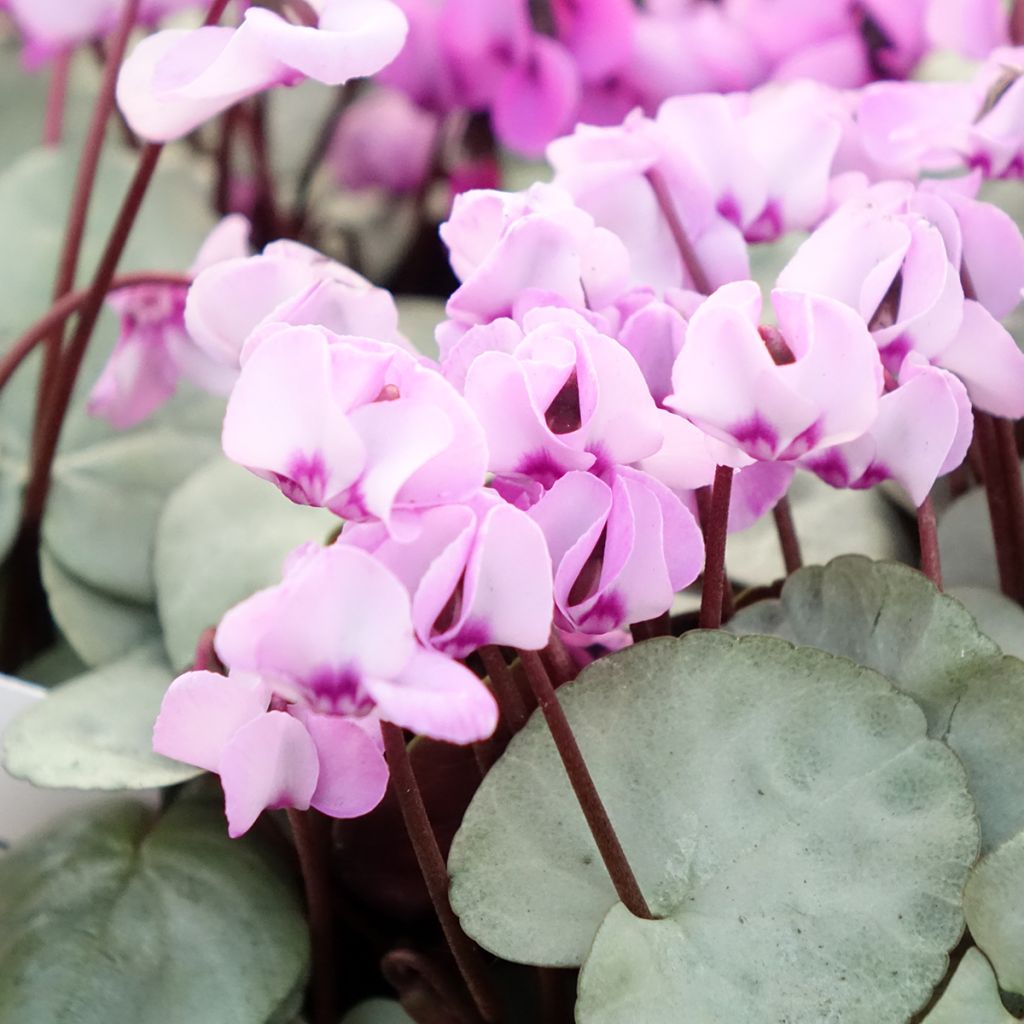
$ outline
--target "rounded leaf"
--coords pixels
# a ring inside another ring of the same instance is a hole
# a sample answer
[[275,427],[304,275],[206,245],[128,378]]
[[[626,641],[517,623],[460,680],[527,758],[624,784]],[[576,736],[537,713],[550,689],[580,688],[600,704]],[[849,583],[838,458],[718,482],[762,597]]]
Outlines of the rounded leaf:
[[1018,767],[1024,763],[1024,663],[1013,657],[991,658],[972,672],[967,689],[954,711],[946,740],[965,766],[981,823],[983,852],[993,849],[1024,829],[1024,773]]
[[1024,903],[1021,898],[1024,887],[1024,831],[982,859],[972,873],[964,893],[964,909],[972,936],[994,966],[1001,988],[1024,995]]
[[51,614],[73,650],[89,666],[105,665],[122,657],[140,645],[159,634],[159,624],[152,606],[125,601],[85,584],[64,569],[45,547],[40,549],[40,568]]
[[837,654],[882,673],[899,689],[915,699],[926,713],[930,735],[940,738],[945,734],[953,707],[964,691],[973,670],[999,651],[997,645],[981,633],[975,620],[959,602],[939,592],[924,575],[900,563],[874,562],[858,555],[839,556],[824,566],[805,566],[788,578],[778,599],[764,600],[738,612],[726,627],[735,634],[768,634]]
[[922,1024],[1014,1024],[1018,1019],[1010,1015],[1001,1002],[997,981],[990,965],[983,954],[974,947],[966,952],[948,986],[935,1006],[924,1020]]
[[158,641],[134,651],[121,660],[64,683],[49,692],[45,698],[13,722],[5,734],[4,763],[10,774],[42,787],[111,790],[134,790],[178,784],[200,774],[199,770],[158,755],[152,751],[152,731],[164,693],[174,675]]
[[232,842],[226,835],[218,802],[202,793],[179,798],[161,818],[137,804],[121,802],[71,818],[0,860],[0,1019],[23,1022],[73,1021],[77,1024],[193,1024],[205,1020],[221,1024],[265,1024],[304,979],[308,958],[307,928],[293,876],[252,838]]
[[978,847],[978,827],[961,765],[945,745],[928,739],[922,711],[875,672],[811,648],[795,648],[779,639],[696,631],[681,638],[648,641],[599,660],[558,693],[615,827],[657,921],[635,920],[620,906],[540,715],[535,715],[483,781],[453,845],[449,862],[452,903],[468,933],[487,949],[515,961],[565,967],[584,962],[577,1018],[581,1023],[694,1022],[821,1024],[823,1007],[847,1024],[903,1024],[945,972],[946,954],[964,928],[959,896]]

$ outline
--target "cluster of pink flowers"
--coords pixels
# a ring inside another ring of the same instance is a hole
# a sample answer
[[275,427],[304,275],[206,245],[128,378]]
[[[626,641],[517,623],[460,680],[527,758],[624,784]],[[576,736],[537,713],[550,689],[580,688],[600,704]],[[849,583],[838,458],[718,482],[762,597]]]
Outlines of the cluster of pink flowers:
[[378,80],[398,88],[423,109],[442,116],[457,110],[488,111],[498,140],[514,150],[533,155],[578,121],[600,125],[617,124],[635,106],[651,112],[666,98],[682,94],[747,90],[765,82],[810,78],[841,88],[857,88],[879,77],[904,77],[931,49],[948,47],[979,58],[1008,39],[1007,16],[998,0],[909,0],[898,4],[877,0],[820,0],[812,5],[802,0],[658,0],[638,6],[631,0],[554,0],[532,5],[526,0],[399,0],[410,22],[409,44]]
[[[192,288],[139,289],[116,296],[123,334],[92,397],[92,409],[122,425],[139,421],[172,392],[179,376],[230,394],[223,429],[224,453],[298,503],[327,508],[344,521],[336,541],[294,551],[279,582],[228,613],[214,642],[228,675],[190,671],[171,684],[155,731],[157,750],[221,774],[231,834],[242,834],[266,807],[315,807],[339,818],[365,813],[381,799],[387,781],[380,722],[460,744],[483,740],[495,727],[498,709],[487,687],[461,661],[486,644],[540,650],[555,635],[576,648],[628,643],[628,626],[663,615],[705,564],[701,496],[724,466],[735,472],[728,527],[742,530],[777,504],[798,468],[839,487],[866,487],[893,478],[921,505],[937,477],[962,463],[971,439],[974,409],[1012,418],[1024,415],[1024,356],[1001,324],[1024,289],[1024,239],[1008,215],[976,198],[982,172],[917,183],[920,155],[892,173],[872,153],[871,91],[911,85],[848,93],[807,82],[771,86],[751,94],[678,96],[605,127],[582,126],[548,147],[555,180],[514,194],[482,188],[461,193],[441,231],[458,282],[437,332],[438,361],[419,355],[402,335],[394,298],[354,272],[294,241],[278,241],[249,256],[243,223],[233,218],[217,230],[196,261]],[[538,33],[523,4],[490,4],[323,0],[300,7],[319,27],[250,7],[240,27],[157,34],[144,41],[121,76],[131,119],[174,135],[258,88],[308,75],[332,82],[390,60],[411,24],[410,44],[387,79],[439,116],[454,95],[515,134],[516,117],[553,133],[563,124],[527,117],[584,66],[611,68],[611,26],[656,18],[729,20],[735,5],[647,4],[553,3],[551,34]],[[794,230],[808,234],[770,292],[771,312],[750,273],[750,249]],[[972,131],[1016,97],[1013,81],[972,121]],[[917,20],[956,4],[907,4]],[[411,142],[427,153],[430,125]],[[909,149],[921,125],[908,114]]]

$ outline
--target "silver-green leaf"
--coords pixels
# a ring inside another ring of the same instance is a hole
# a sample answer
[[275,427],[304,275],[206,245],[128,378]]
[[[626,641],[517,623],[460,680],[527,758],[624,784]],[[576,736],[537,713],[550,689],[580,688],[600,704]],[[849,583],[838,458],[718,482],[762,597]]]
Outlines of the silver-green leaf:
[[136,650],[119,661],[60,685],[8,727],[4,742],[4,763],[10,774],[43,787],[109,790],[136,790],[177,784],[199,775],[199,770],[161,756],[152,751],[152,728],[173,673],[165,657],[159,640]]
[[840,658],[771,638],[696,632],[683,638],[649,641],[597,661],[558,694],[657,922],[636,920],[619,904],[541,717],[535,715],[484,779],[451,849],[452,902],[466,930],[484,947],[512,961],[558,966],[583,964],[577,1018],[580,1024],[761,1024],[765,1021],[816,1024],[830,1017],[848,1024],[901,1024],[923,1003],[945,971],[946,953],[962,932],[961,891],[978,849],[978,827],[962,767],[946,745],[928,738],[922,710],[878,674]]

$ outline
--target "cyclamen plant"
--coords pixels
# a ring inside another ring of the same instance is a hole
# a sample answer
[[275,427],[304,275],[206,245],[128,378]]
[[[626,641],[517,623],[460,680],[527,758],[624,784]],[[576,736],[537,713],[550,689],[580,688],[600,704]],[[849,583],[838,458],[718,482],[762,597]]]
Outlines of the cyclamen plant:
[[[0,547],[6,554],[2,666],[53,689],[5,729],[6,772],[44,789],[135,791],[135,799],[78,810],[0,858],[0,1021],[278,1024],[721,1023],[1006,1024],[1024,1012],[1024,536],[1024,354],[1018,337],[1024,254],[1016,191],[1024,174],[1024,13],[990,2],[837,3],[430,0],[284,0],[275,3],[93,2],[76,6],[7,1],[0,58],[19,40],[25,69],[50,68],[39,150],[20,155],[0,177],[0,213],[14,225],[0,281]],[[975,63],[958,81],[911,80],[948,48]],[[80,155],[71,137],[75,91],[94,91]],[[58,266],[49,308],[36,282],[50,257]],[[324,121],[303,132],[306,105],[323,92]],[[99,83],[84,84],[89,48],[102,62]]]

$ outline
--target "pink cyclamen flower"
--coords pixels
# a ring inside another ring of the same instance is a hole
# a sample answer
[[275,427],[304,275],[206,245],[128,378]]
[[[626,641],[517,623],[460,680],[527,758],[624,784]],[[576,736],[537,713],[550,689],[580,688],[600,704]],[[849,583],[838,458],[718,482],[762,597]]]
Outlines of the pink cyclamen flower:
[[552,621],[552,566],[543,534],[526,513],[502,501],[493,491],[483,490],[466,502],[424,510],[418,515],[414,531],[408,539],[396,540],[379,524],[347,524],[337,543],[367,550],[403,582],[411,596],[413,624],[422,645],[460,659],[484,644],[499,644],[527,650],[541,649],[548,642]]
[[238,837],[250,829],[263,810],[289,807],[304,810],[311,806],[334,818],[356,817],[371,811],[385,795],[389,775],[377,718],[318,713],[302,706],[274,699],[272,685],[260,675],[235,671],[226,677],[207,671],[191,671],[176,678],[167,692],[154,728],[153,747],[159,753],[220,775],[230,836]]
[[434,367],[394,346],[366,339],[336,336],[323,327],[279,327],[269,331],[249,350],[227,408],[222,439],[226,455],[276,485],[294,502],[327,507],[342,517],[358,521],[376,518],[397,529],[404,514],[426,507],[465,500],[483,484],[487,455],[483,433],[468,405]]
[[598,308],[613,301],[626,286],[629,258],[621,241],[609,231],[596,226],[592,217],[575,205],[567,192],[549,185],[537,184],[521,194],[484,191],[464,193],[456,198],[450,219],[440,227],[441,236],[449,250],[452,267],[462,283],[449,299],[446,311],[453,320],[469,325],[511,315],[516,302],[528,291],[541,292],[582,308]]
[[326,158],[334,177],[342,188],[353,190],[376,187],[400,194],[416,190],[427,180],[436,147],[439,125],[436,115],[422,109],[397,90],[376,88],[359,97],[343,112]]
[[916,506],[920,506],[928,495],[936,479],[960,465],[965,457],[973,434],[973,417],[970,401],[963,385],[953,374],[928,364],[921,356],[911,352],[906,358],[895,388],[880,397],[877,419],[865,434],[855,440],[817,452],[801,460],[801,464],[835,487],[867,488],[887,479],[894,479],[904,488]]
[[[191,340],[185,325],[186,285],[147,284],[127,287],[111,293],[106,302],[120,317],[120,335],[100,376],[89,395],[87,408],[90,415],[106,419],[119,429],[126,429],[144,420],[172,396],[181,377],[205,390],[220,394],[229,393],[237,372],[211,358]],[[204,243],[191,269],[193,275],[235,257],[244,258],[248,248],[249,224],[243,216],[233,214],[221,221]]]
[[501,349],[481,352],[469,364],[465,377],[464,395],[486,434],[490,455],[488,469],[500,477],[547,487],[569,470],[588,470],[600,474],[615,465],[627,465],[658,452],[664,441],[664,425],[637,364],[628,351],[572,310],[537,308],[525,314],[522,327],[501,320],[490,326],[494,330],[504,323],[508,336]]
[[[778,278],[780,287],[807,290],[834,297],[854,309],[869,326],[888,370],[895,376],[911,350],[962,378],[974,405],[996,415],[1016,417],[1024,413],[1024,355],[997,319],[1014,309],[1024,285],[1024,240],[1012,220],[1003,211],[954,191],[949,185],[916,188],[909,183],[882,183],[844,204],[805,241]],[[965,300],[964,282],[972,292]]]
[[702,569],[704,556],[703,539],[693,516],[678,497],[648,474],[621,466],[603,478],[575,470],[559,479],[528,512],[544,532],[554,566],[555,624],[565,632],[602,636],[632,623],[652,618],[669,609],[675,593],[691,583]]
[[785,350],[773,355],[758,327],[762,304],[761,291],[755,282],[737,282],[718,289],[694,314],[689,323],[686,340],[673,368],[673,393],[665,403],[712,435],[758,460],[792,460],[860,436],[875,422],[882,385],[882,370],[877,351],[862,319],[837,300],[793,291],[776,290],[771,296]]
[[[666,200],[692,246],[696,258],[712,286],[749,276],[749,258],[741,230],[718,210],[714,189],[700,174],[684,150],[673,150],[666,130],[636,110],[619,126],[604,129],[581,124],[573,134],[552,143],[548,148],[548,158],[556,170],[554,184],[568,193],[578,208],[590,215],[596,224],[612,233],[628,253],[629,285],[659,288],[697,288],[692,266],[684,260],[663,204]],[[663,185],[661,196],[656,189],[653,176]]]
[[335,544],[325,548],[307,544],[291,554],[281,584],[259,592],[227,613],[216,633],[215,646],[219,657],[231,670],[258,673],[279,697],[318,714],[362,718],[370,715],[434,738],[464,745],[490,736],[497,722],[497,706],[488,689],[471,671],[452,659],[416,643],[409,594],[400,580],[373,556],[352,546]]
[[277,85],[294,85],[308,77],[336,87],[349,79],[373,74],[395,58],[404,43],[407,27],[405,16],[391,0],[306,0],[300,5],[284,5],[296,17],[293,22],[264,7],[249,7],[239,28],[212,26],[191,30],[165,30],[141,41],[123,65],[117,85],[117,103],[134,131],[149,141],[168,141],[184,135],[241,100]]
[[188,332],[198,346],[214,359],[237,371],[245,343],[254,332],[276,324],[319,325],[341,335],[357,335],[388,342],[405,343],[398,330],[398,312],[392,295],[341,264],[300,243],[284,240],[271,243],[259,255],[225,261],[199,274],[189,290],[185,314]]

